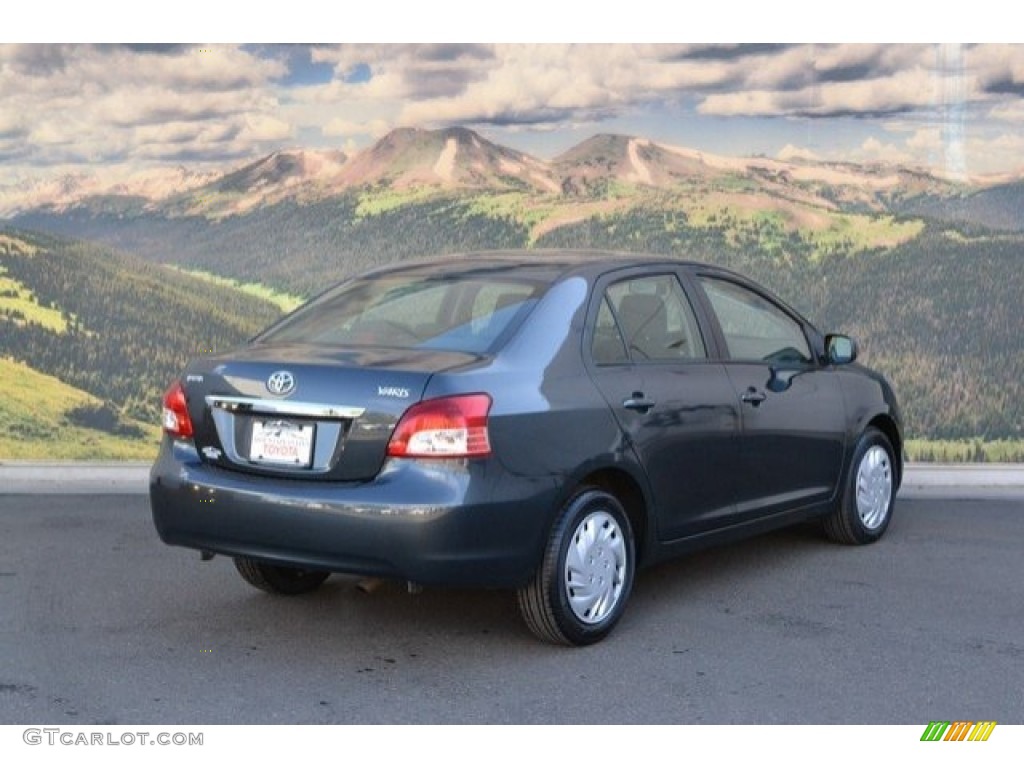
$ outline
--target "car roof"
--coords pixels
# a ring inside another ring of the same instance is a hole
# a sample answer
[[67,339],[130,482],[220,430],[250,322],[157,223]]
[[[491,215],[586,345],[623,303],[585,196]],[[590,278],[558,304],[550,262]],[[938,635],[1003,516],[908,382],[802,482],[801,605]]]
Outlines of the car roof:
[[600,276],[616,270],[641,267],[688,268],[697,269],[704,273],[728,278],[751,287],[783,308],[802,323],[813,328],[813,324],[800,312],[765,286],[745,275],[726,268],[704,262],[674,258],[668,255],[593,249],[508,249],[466,252],[423,260],[412,260],[394,263],[365,275],[377,275],[421,272],[432,277],[453,276],[473,274],[498,276],[502,272],[508,272],[514,277],[551,283],[577,274],[591,282]]
[[515,271],[517,276],[551,282],[571,274],[591,277],[617,269],[661,265],[698,267],[722,273],[729,271],[704,263],[678,259],[671,256],[590,249],[533,249],[529,250],[493,250],[468,252],[421,260],[414,260],[392,263],[369,274],[382,274],[408,272],[424,272],[435,276],[464,274],[468,272]]

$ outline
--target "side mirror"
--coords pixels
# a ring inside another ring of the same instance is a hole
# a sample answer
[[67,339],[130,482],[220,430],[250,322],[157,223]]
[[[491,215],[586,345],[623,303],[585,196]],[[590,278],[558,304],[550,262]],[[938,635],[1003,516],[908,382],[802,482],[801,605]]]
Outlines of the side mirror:
[[835,365],[842,365],[852,363],[857,358],[857,346],[855,341],[851,338],[847,336],[839,334],[828,334],[825,339],[826,353],[829,363]]

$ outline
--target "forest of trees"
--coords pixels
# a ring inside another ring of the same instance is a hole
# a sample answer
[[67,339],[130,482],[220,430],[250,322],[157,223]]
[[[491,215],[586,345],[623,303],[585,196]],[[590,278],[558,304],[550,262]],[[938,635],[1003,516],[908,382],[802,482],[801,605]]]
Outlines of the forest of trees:
[[347,196],[313,204],[299,204],[289,201],[260,209],[259,215],[237,216],[214,221],[199,217],[165,218],[151,214],[125,219],[115,215],[35,214],[19,218],[19,226],[97,241],[156,262],[196,268],[242,281],[263,283],[294,294],[312,296],[341,277],[392,261],[474,250],[525,246],[529,238],[526,226],[510,220],[473,213],[465,202],[447,199],[401,206],[372,216],[357,216],[357,197]]
[[[31,257],[0,255],[7,276],[30,288],[40,305],[58,307],[73,320],[62,333],[36,323],[0,319],[0,356],[11,357],[96,396],[129,414],[151,422],[159,417],[160,395],[189,359],[206,350],[223,350],[244,340],[279,316],[279,310],[268,302],[156,266],[100,246],[19,232],[15,235],[40,249]],[[103,414],[72,414],[84,423],[106,424]]]
[[[859,340],[863,361],[889,375],[902,402],[910,436],[938,439],[1023,439],[1024,341],[1020,316],[1024,274],[1020,267],[1024,236],[931,223],[920,236],[894,248],[865,251],[840,238],[827,248],[769,218],[737,220],[727,216],[692,227],[681,211],[644,207],[561,226],[536,239],[535,247],[597,248],[647,252],[714,263],[741,271],[774,290],[824,331],[843,331]],[[21,348],[19,359],[142,415],[171,376],[198,347],[225,348],[266,324],[277,312],[269,304],[186,278],[99,247],[51,241],[46,259],[5,260],[9,275],[32,288],[41,301],[54,301],[77,318],[86,331],[61,335],[36,327],[0,322],[0,352]],[[474,213],[467,202],[454,198],[404,204],[371,216],[357,216],[355,198],[345,197],[308,205],[286,202],[260,209],[258,214],[223,219],[179,218],[38,214],[21,222],[92,237],[154,261],[190,266],[308,296],[346,275],[396,260],[476,249],[530,246],[530,231],[517,220]]]
[[559,229],[540,239],[537,245],[641,250],[713,263],[743,272],[780,295],[822,330],[848,332],[859,341],[862,361],[884,372],[891,379],[900,398],[910,435],[939,439],[1021,439],[1024,435],[1024,324],[1021,319],[1021,302],[1024,295],[1024,236],[1017,234],[978,234],[972,238],[939,225],[929,225],[921,236],[893,249],[853,253],[837,249],[822,258],[805,238],[792,234],[769,249],[761,247],[759,225],[700,228],[678,227],[666,232],[663,212],[635,211],[622,216],[598,218]]

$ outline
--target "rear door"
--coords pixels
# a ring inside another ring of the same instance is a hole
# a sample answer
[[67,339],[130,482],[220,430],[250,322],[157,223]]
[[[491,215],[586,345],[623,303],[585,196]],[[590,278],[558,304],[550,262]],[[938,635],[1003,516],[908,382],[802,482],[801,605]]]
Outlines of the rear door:
[[735,513],[731,474],[738,461],[738,406],[723,366],[712,359],[691,302],[673,268],[659,272],[620,272],[598,283],[590,309],[585,354],[591,376],[613,412],[648,477],[655,498],[659,539],[668,541],[721,525]]
[[725,368],[741,413],[742,435],[735,485],[739,521],[828,500],[836,489],[842,465],[845,434],[844,402],[837,377],[815,360],[803,323],[788,311],[750,285],[723,276],[706,274],[697,277],[709,310],[716,321],[720,343],[725,352]]

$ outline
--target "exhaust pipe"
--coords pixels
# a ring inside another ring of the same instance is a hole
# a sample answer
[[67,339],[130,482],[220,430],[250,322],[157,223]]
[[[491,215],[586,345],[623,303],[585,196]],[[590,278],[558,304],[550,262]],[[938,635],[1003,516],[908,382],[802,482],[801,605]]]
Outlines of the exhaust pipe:
[[378,590],[385,583],[385,579],[375,578],[367,578],[357,582],[356,587],[359,591],[365,594],[372,594]]

